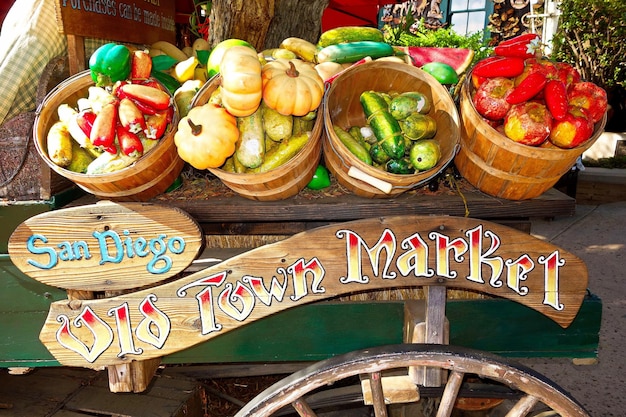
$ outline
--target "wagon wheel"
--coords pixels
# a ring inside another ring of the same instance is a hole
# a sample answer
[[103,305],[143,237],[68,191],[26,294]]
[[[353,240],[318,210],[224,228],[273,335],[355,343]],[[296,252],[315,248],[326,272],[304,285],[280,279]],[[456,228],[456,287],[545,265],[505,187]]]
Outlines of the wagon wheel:
[[388,415],[387,404],[391,395],[384,382],[388,375],[407,375],[409,367],[424,366],[447,371],[447,381],[440,387],[411,386],[415,394],[410,401],[422,403],[423,412],[415,416],[436,417],[451,416],[460,400],[469,395],[468,381],[478,381],[485,391],[475,395],[506,400],[500,407],[507,406],[505,413],[483,415],[512,417],[535,416],[589,416],[583,407],[552,381],[528,368],[490,353],[447,345],[419,344],[402,344],[379,347],[347,353],[316,363],[293,374],[276,383],[259,394],[239,411],[235,417],[253,416],[258,417],[294,413],[294,409],[301,417],[314,417],[323,412],[322,405],[329,402],[316,400],[323,392],[352,379],[369,380],[365,386],[371,386],[371,395],[363,396],[359,385],[357,390],[335,389],[344,395],[338,400],[345,405],[357,398],[363,406],[363,398],[369,398],[370,415],[384,417]]

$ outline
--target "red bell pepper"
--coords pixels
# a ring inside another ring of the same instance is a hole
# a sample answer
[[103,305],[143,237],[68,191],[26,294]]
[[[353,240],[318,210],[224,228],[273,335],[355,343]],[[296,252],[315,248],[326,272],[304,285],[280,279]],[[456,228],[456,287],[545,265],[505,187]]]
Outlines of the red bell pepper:
[[522,80],[511,92],[506,98],[506,101],[510,104],[518,104],[527,101],[535,96],[544,89],[547,81],[546,75],[542,71],[537,71],[531,73]]
[[135,157],[141,156],[143,153],[143,145],[140,139],[136,134],[129,131],[125,129],[122,125],[118,124],[116,128],[116,132],[118,140],[118,142],[121,152],[128,156]]
[[541,47],[540,38],[537,34],[530,33],[528,34],[524,34],[502,42],[494,48],[494,53],[499,56],[526,58],[535,57],[540,51]]
[[497,77],[505,77],[509,78],[516,77],[522,73],[524,69],[524,59],[516,57],[509,57],[493,56],[478,62],[474,67],[472,71],[473,74],[480,77],[486,77],[490,78]]
[[102,110],[100,111],[95,119],[90,135],[90,139],[93,145],[103,150],[113,154],[117,153],[117,149],[115,146],[114,142],[116,134],[117,114],[117,106],[113,103],[108,103],[102,107]]
[[567,89],[565,84],[562,80],[552,79],[546,83],[544,90],[544,96],[547,107],[553,117],[558,121],[564,120],[568,112],[569,103],[568,102]]

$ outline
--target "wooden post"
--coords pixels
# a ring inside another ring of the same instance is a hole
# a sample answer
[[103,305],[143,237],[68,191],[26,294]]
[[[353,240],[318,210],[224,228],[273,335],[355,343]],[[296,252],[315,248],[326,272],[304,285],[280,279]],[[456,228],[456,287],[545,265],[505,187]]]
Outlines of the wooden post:
[[[407,301],[405,304],[405,342],[410,343],[422,343],[445,344],[449,344],[449,323],[445,315],[446,289],[444,286],[432,286],[425,286],[426,300]],[[437,369],[431,369],[423,367],[409,367],[409,374],[415,384],[430,387],[440,387],[445,379],[445,370]]]

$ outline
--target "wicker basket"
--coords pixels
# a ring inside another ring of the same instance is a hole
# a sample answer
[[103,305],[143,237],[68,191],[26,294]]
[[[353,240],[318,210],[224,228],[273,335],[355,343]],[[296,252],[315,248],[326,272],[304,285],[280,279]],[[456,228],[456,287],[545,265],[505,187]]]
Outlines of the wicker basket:
[[[389,198],[426,183],[440,173],[454,157],[458,149],[460,132],[458,111],[452,98],[446,89],[427,73],[408,64],[384,61],[373,61],[368,63],[352,67],[336,79],[326,93],[324,100],[324,123],[325,127],[323,145],[325,163],[338,182],[357,195],[372,198]],[[437,132],[435,139],[439,142],[442,155],[437,165],[430,170],[408,175],[393,174],[366,164],[353,155],[341,142],[333,130],[333,123],[345,129],[355,125],[364,126],[366,121],[360,99],[361,93],[369,90],[384,92],[394,91],[399,92],[418,91],[426,95],[432,104],[430,114],[437,121]]]
[[[306,187],[312,178],[321,158],[322,146],[321,142],[322,124],[322,117],[319,113],[311,135],[306,145],[292,158],[281,166],[264,173],[233,173],[217,168],[208,169],[211,173],[217,177],[229,188],[241,196],[251,200],[266,201],[272,201],[283,200],[294,196]],[[191,103],[191,107],[202,105],[207,103],[211,95],[221,84],[221,77],[218,73],[208,81],[197,93]]]
[[462,122],[461,139],[461,148],[454,161],[461,175],[471,184],[483,192],[492,196],[512,200],[532,199],[539,196],[555,185],[561,177],[570,170],[584,151],[591,147],[602,133],[606,122],[606,114],[596,125],[592,137],[580,146],[572,149],[558,148],[547,141],[544,145],[537,147],[520,144],[508,138],[491,127],[476,111],[473,104],[471,78],[468,76],[461,89],[460,102],[460,110]]
[[178,112],[176,108],[174,117],[159,144],[153,148],[131,165],[118,171],[104,174],[83,174],[67,170],[56,165],[47,155],[46,136],[50,128],[58,119],[57,110],[58,106],[64,103],[75,106],[79,98],[87,96],[89,87],[94,85],[88,69],[68,78],[48,93],[38,108],[34,123],[33,135],[37,151],[49,167],[59,174],[75,183],[84,190],[100,198],[118,201],[146,201],[164,192],[176,180],[183,168],[184,162],[178,155],[174,142],[174,135],[178,120]]

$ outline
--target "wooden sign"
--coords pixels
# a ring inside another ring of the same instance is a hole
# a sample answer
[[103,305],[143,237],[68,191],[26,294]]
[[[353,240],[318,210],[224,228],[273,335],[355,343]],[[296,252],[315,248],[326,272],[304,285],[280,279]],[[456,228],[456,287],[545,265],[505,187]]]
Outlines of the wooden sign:
[[[202,270],[156,287],[105,299],[53,303],[39,338],[61,364],[96,368],[156,358],[182,350],[283,310],[304,304],[358,292],[419,286],[444,286],[482,292],[516,301],[544,314],[566,328],[574,319],[586,293],[587,271],[585,264],[574,255],[528,234],[497,224],[468,218],[420,216],[399,216],[334,224],[298,234],[283,241],[257,248]],[[115,223],[115,229],[127,228],[122,221]],[[29,240],[20,233],[22,246]],[[164,227],[172,223],[162,218]]]
[[91,38],[96,38],[138,44],[151,44],[159,40],[175,42],[175,0],[104,1],[62,0],[57,0],[56,6],[57,14],[57,23],[60,31],[65,34]]
[[198,255],[203,246],[203,233],[194,219],[180,209],[144,203],[123,203],[101,202],[97,204],[46,212],[28,219],[17,228],[10,237],[8,249],[12,261],[21,271],[42,283],[66,289],[92,291],[108,291],[137,288],[157,283],[175,275],[187,268]]

